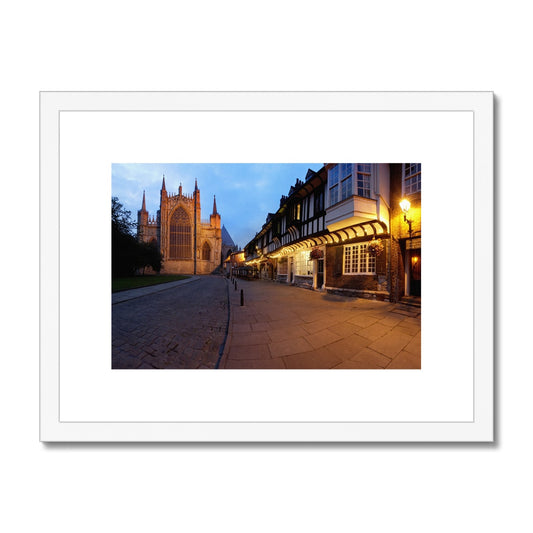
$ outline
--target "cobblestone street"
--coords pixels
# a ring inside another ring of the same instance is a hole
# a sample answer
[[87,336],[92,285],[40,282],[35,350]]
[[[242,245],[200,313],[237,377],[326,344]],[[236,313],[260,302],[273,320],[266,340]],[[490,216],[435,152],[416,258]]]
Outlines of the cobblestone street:
[[[231,281],[218,276],[199,276],[166,288],[162,285],[115,294],[113,308],[113,369],[198,369],[202,368],[251,369],[384,369],[421,369],[421,340],[420,307],[332,295],[265,281],[237,281],[237,291]],[[240,305],[240,289],[244,290],[244,306]],[[228,287],[229,291],[230,311],[228,315]]]
[[[225,337],[228,319],[227,296],[227,283],[223,278],[214,276],[203,276],[185,284],[178,284],[166,289],[163,285],[157,286],[157,293],[136,289],[146,295],[112,304],[112,368],[117,369],[179,369],[214,368],[219,357],[219,351]],[[119,296],[124,293],[115,293]]]

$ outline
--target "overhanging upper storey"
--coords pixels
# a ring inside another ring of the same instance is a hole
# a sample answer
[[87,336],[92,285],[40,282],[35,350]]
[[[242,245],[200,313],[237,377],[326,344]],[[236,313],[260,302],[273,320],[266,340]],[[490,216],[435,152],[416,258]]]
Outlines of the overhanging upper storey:
[[385,224],[388,232],[390,225],[390,165],[379,163],[375,164],[361,163],[326,164],[327,178],[327,197],[326,226],[329,231],[334,231],[370,221],[377,220]]
[[247,261],[264,257],[289,244],[322,234],[326,231],[325,220],[325,201],[327,174],[324,166],[316,172],[309,169],[304,180],[297,179],[295,184],[291,186],[287,195],[281,195],[279,209],[274,213],[269,213],[263,226],[253,239],[245,247]]

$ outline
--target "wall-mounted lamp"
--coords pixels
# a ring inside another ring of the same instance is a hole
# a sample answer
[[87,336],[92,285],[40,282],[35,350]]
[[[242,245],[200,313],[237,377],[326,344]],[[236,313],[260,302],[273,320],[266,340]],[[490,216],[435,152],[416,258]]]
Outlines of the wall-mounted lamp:
[[407,219],[407,214],[409,210],[411,205],[409,201],[407,199],[403,199],[399,204],[401,208],[404,215],[404,221],[408,224],[409,228],[409,235],[411,239],[412,233],[412,220]]

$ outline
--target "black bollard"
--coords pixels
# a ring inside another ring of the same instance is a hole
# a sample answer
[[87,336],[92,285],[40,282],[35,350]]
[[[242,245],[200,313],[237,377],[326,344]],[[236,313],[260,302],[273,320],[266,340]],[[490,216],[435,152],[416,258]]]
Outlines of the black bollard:
[[235,280],[235,291],[237,291],[237,283]]
[[241,295],[240,293],[241,301],[240,305],[243,306],[244,304],[244,298],[243,291],[241,288]]

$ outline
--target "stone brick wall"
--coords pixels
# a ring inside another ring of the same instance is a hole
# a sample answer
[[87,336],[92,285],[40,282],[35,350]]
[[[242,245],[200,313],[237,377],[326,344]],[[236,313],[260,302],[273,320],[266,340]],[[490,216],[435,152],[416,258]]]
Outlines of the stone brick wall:
[[398,301],[404,293],[405,285],[405,279],[404,266],[401,248],[399,241],[394,238],[390,241],[390,277],[388,289],[390,293],[390,297],[391,301],[396,302]]
[[[396,206],[393,202],[391,213],[391,226],[392,234],[398,239],[409,239],[409,224],[404,219],[404,214],[396,201]],[[417,238],[421,236],[421,193],[416,193],[407,197],[411,204],[407,217],[411,222],[412,237]]]
[[295,275],[294,278],[294,285],[304,288],[311,289],[313,288],[313,276],[307,276]]
[[[173,261],[169,260],[163,262],[163,267],[161,271],[162,274],[193,274],[194,270],[194,260],[184,261]],[[196,271],[197,274],[209,274],[214,271],[213,262],[199,259],[197,260]]]

